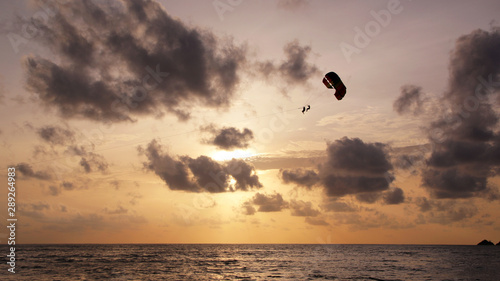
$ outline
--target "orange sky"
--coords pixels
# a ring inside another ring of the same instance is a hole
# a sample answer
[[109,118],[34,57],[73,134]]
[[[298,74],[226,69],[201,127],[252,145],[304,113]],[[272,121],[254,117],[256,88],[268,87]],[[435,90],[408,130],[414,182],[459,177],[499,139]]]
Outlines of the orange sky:
[[[500,212],[499,189],[500,130],[498,121],[499,55],[498,1],[370,1],[192,1],[146,2],[134,7],[118,1],[86,5],[73,2],[65,5],[27,1],[2,2],[1,16],[4,29],[0,42],[0,129],[2,181],[7,184],[7,167],[16,167],[17,243],[331,243],[474,244],[485,238],[496,242],[500,236],[500,225],[494,217]],[[329,71],[336,71],[347,87],[347,95],[340,101],[320,82]],[[7,223],[7,187],[0,191],[1,223]],[[6,243],[7,231],[0,232],[0,243]],[[310,104],[311,110],[301,114],[302,107]]]

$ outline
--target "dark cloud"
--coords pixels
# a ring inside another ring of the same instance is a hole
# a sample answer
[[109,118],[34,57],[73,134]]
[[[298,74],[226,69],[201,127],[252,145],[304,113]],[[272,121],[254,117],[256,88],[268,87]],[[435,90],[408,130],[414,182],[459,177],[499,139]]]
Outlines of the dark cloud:
[[89,173],[95,171],[106,172],[108,168],[109,165],[103,156],[90,152],[85,155],[87,156],[82,157],[79,163],[84,169],[86,173]]
[[[187,168],[190,170],[194,177],[195,182],[195,186],[203,188],[210,192],[224,192],[228,187],[229,175],[224,171],[224,167],[210,158],[206,156],[201,156],[195,159],[185,156],[179,160],[187,164]],[[217,180],[218,182],[213,181]]]
[[311,225],[321,226],[325,226],[329,225],[325,220],[321,219],[314,218],[310,217],[306,217],[305,220],[305,222]]
[[427,144],[417,145],[413,145],[401,147],[391,147],[390,150],[391,162],[394,168],[400,170],[411,173],[412,175],[416,175],[420,172],[421,168],[425,166],[427,158],[429,154],[432,150],[432,144],[428,143]]
[[297,39],[286,44],[283,49],[286,58],[280,63],[276,63],[271,61],[259,62],[256,63],[256,68],[259,73],[268,79],[278,74],[280,80],[284,80],[286,83],[298,85],[306,83],[309,78],[319,74],[318,68],[313,64],[308,62],[308,58],[311,52],[311,46],[301,46]]
[[69,181],[63,181],[58,185],[49,185],[48,189],[48,193],[53,196],[57,196],[61,194],[63,190],[67,191],[71,191],[79,189],[84,189],[88,188],[84,185],[76,186],[78,185],[73,182]]
[[[140,154],[145,154],[149,161],[144,163],[145,168],[154,172],[163,179],[170,189],[175,190],[183,190],[195,192],[199,192],[199,187],[191,180],[187,164],[177,159],[175,159],[162,151],[160,144],[154,141],[148,144],[146,149],[139,148]],[[227,183],[223,181],[223,184]],[[224,188],[224,185],[221,187]]]
[[355,194],[355,197],[358,201],[366,203],[372,204],[376,202],[382,197],[382,193],[380,192],[365,192],[363,193],[359,193]]
[[24,216],[32,218],[37,220],[46,217],[46,216],[45,212],[50,209],[50,205],[44,202],[39,202],[35,203],[20,203],[18,204],[19,208],[19,213]]
[[465,198],[474,197],[487,190],[487,178],[483,176],[474,176],[465,171],[461,171],[457,168],[450,168],[445,170],[429,169],[425,170],[423,174],[423,185],[427,187],[434,198]]
[[300,200],[291,200],[289,204],[289,207],[291,211],[291,215],[294,216],[315,217],[319,215],[320,213],[318,210],[314,209],[311,202],[307,202]]
[[385,204],[398,204],[403,203],[405,199],[404,192],[401,188],[396,187],[389,190],[384,193],[383,198]]
[[287,58],[278,68],[280,73],[291,83],[302,83],[306,82],[309,78],[319,72],[317,68],[307,62],[307,58],[312,49],[308,46],[300,46],[299,41],[293,41],[284,46],[284,52]]
[[425,159],[425,155],[424,154],[417,151],[417,153],[411,154],[404,154],[395,156],[394,161],[394,166],[398,168],[398,169],[407,170],[411,171],[412,175],[418,173],[417,168],[419,166],[423,164],[424,164]]
[[[75,179],[71,182],[67,181],[63,181],[61,185],[64,189],[69,191],[74,190],[82,190],[89,189],[89,185],[91,184],[91,180],[85,177],[80,177]],[[98,181],[99,180],[95,181],[98,182]]]
[[114,215],[120,215],[128,213],[128,209],[124,208],[124,207],[120,205],[115,209],[108,209],[107,207],[103,209],[104,213]]
[[105,158],[101,155],[91,152],[87,152],[87,148],[83,146],[73,145],[68,146],[66,151],[67,153],[81,157],[80,160],[79,165],[83,168],[86,173],[90,173],[95,171],[99,171],[105,173],[108,169],[109,165]]
[[80,156],[84,156],[87,155],[87,151],[86,147],[82,146],[74,145],[69,145],[71,146],[67,146],[66,152],[72,155]]
[[401,87],[401,93],[399,97],[394,101],[393,106],[394,110],[399,114],[411,113],[415,115],[422,113],[423,107],[425,100],[424,94],[421,87],[413,85],[406,85]]
[[462,205],[447,211],[447,212],[443,213],[446,215],[443,217],[436,217],[430,220],[430,222],[439,223],[443,224],[461,221],[464,220],[471,218],[477,214],[478,210],[475,206],[471,205]]
[[57,154],[54,150],[50,150],[46,147],[43,145],[34,145],[33,152],[33,156],[38,159],[41,157],[49,156],[56,157],[57,155]]
[[225,169],[227,173],[233,177],[236,181],[235,188],[238,190],[249,190],[249,188],[261,188],[262,184],[259,181],[258,177],[255,173],[254,167],[246,162],[240,159],[233,159],[226,163]]
[[126,195],[129,196],[131,198],[129,202],[132,205],[136,205],[139,199],[143,198],[143,196],[142,195],[137,193],[130,192]]
[[422,213],[418,216],[417,223],[421,224],[430,223],[434,223],[446,225],[449,224],[462,221],[474,217],[478,212],[478,208],[470,202],[463,202],[455,200],[451,200],[441,199],[442,200],[429,199],[425,197],[417,197],[414,202],[419,208]]
[[50,185],[49,188],[49,194],[53,196],[58,196],[61,192],[60,188],[56,186],[52,185]]
[[20,163],[14,166],[17,172],[20,172],[23,176],[30,177],[43,180],[49,180],[52,178],[49,173],[48,173],[44,171],[34,171],[30,165],[26,163]]
[[257,211],[251,201],[247,201],[242,204],[242,210],[244,215],[254,215]]
[[283,199],[281,194],[277,193],[268,195],[259,193],[256,193],[255,195],[250,201],[252,204],[258,206],[258,212],[278,212],[282,210],[283,209],[288,207],[288,203]]
[[74,143],[75,139],[75,137],[74,139],[75,134],[73,131],[56,126],[47,126],[40,128],[37,130],[37,134],[45,141],[53,145],[64,145]]
[[324,210],[328,211],[339,212],[355,212],[360,211],[358,207],[346,202],[340,201],[335,198],[329,198],[326,203],[321,206]]
[[[173,190],[181,190],[191,192],[209,192],[214,193],[241,190],[245,191],[254,188],[258,188],[262,187],[254,168],[249,164],[242,160],[238,159],[234,159],[228,162],[221,164],[206,156],[200,156],[197,158],[192,158],[188,156],[175,157],[163,152],[162,147],[156,140],[150,142],[146,148],[139,147],[139,153],[145,155],[149,161],[144,163],[144,167],[149,170],[154,172],[163,179],[169,188]],[[235,185],[231,184],[231,179],[235,179]]]
[[329,144],[327,149],[328,157],[327,165],[334,170],[338,170],[349,174],[371,176],[380,176],[392,169],[392,166],[388,160],[385,149],[386,145],[379,143],[364,143],[361,139],[357,138],[350,139],[346,137]]
[[73,190],[77,187],[71,182],[67,182],[65,181],[61,183],[61,187],[65,189],[66,190]]
[[276,70],[276,68],[273,62],[271,61],[267,61],[263,62],[258,62],[256,67],[258,72],[259,73],[265,77],[268,78],[272,76]]
[[159,115],[170,112],[182,120],[189,118],[190,108],[195,105],[211,107],[228,107],[239,82],[239,71],[246,62],[246,50],[244,46],[237,46],[229,39],[219,38],[209,31],[189,26],[170,16],[156,1],[137,0],[124,2],[110,1],[95,3],[90,1],[64,3],[50,2],[55,14],[47,20],[31,19],[43,35],[34,38],[58,57],[53,59],[30,55],[24,59],[27,89],[36,95],[43,104],[57,109],[62,116],[68,118],[83,118],[101,122],[130,121],[141,115]]
[[[81,157],[79,163],[86,173],[97,171],[104,172],[108,171],[109,164],[103,156],[86,150],[89,148],[94,149],[93,143],[87,146],[77,145],[76,134],[73,130],[62,128],[62,127],[50,125],[36,129],[36,132],[41,139],[54,146],[61,146],[66,147],[65,154],[75,155]],[[41,146],[37,146],[34,155],[47,154],[46,150]]]
[[500,27],[493,27],[491,31],[486,31],[478,29],[457,39],[454,51],[451,55],[450,64],[450,69],[449,90],[445,93],[447,100],[457,105],[466,105],[462,103],[469,100],[470,95],[477,94],[478,99],[482,95],[490,95],[497,94],[500,87],[497,79],[499,74],[500,66],[500,51],[498,47],[500,46]]
[[30,208],[37,211],[45,210],[46,209],[50,209],[50,205],[46,204],[48,203],[38,202],[40,203],[32,203],[28,205],[32,207]]
[[418,206],[420,211],[422,212],[426,212],[432,209],[433,207],[433,205],[431,203],[432,201],[425,197],[417,197],[415,200],[415,204]]
[[236,128],[232,127],[226,127],[218,129],[213,126],[209,126],[201,129],[204,131],[210,132],[213,136],[205,141],[205,143],[211,144],[221,149],[228,150],[232,150],[240,148],[246,148],[249,146],[249,142],[254,138],[253,132],[249,129],[245,128],[241,131]]
[[372,228],[397,229],[405,229],[414,228],[415,224],[411,222],[406,219],[401,219],[395,216],[391,216],[385,213],[375,210],[371,210],[371,212],[361,213],[341,213],[335,214],[334,219],[336,225],[341,225],[343,224],[348,225],[351,230],[355,231],[362,230],[366,230]]
[[432,154],[427,161],[428,165],[438,168],[446,168],[457,167],[464,164],[469,165],[469,170],[473,170],[479,172],[484,171],[484,164],[495,166],[500,164],[500,147],[496,144],[458,140],[447,140],[439,145],[440,147],[434,149]]
[[459,38],[451,55],[449,67],[450,73],[448,84],[448,88],[440,102],[444,113],[437,116],[428,127],[429,137],[434,144],[431,154],[426,163],[423,173],[422,183],[434,198],[464,198],[482,196],[492,198],[496,197],[487,194],[496,194],[497,186],[489,186],[489,178],[497,175],[500,168],[500,137],[498,107],[500,83],[500,28],[494,26],[491,31],[476,30]]
[[365,143],[361,140],[357,138],[351,139],[345,137],[341,139],[329,144],[327,148],[328,157],[327,162],[323,164],[320,171],[323,185],[326,189],[328,196],[338,197],[350,194],[369,193],[384,191],[389,188],[390,180],[388,176],[392,168],[385,150],[385,145],[378,143]]
[[375,202],[383,191],[387,190],[393,179],[391,172],[392,166],[386,151],[386,145],[379,143],[365,143],[360,139],[356,138],[352,139],[345,137],[327,145],[327,157],[326,161],[320,164],[317,172],[314,170],[281,170],[281,177],[284,183],[292,183],[309,188],[315,184],[319,184],[325,188],[326,194],[330,197],[341,197],[347,195],[356,195],[359,200],[365,202]]
[[[324,176],[323,180],[323,184],[326,189],[327,195],[334,197],[339,197],[351,194],[367,193],[371,193],[383,191],[389,188],[389,182],[383,177],[350,176],[341,176],[334,174]],[[374,202],[366,198],[372,198],[373,194],[366,194],[359,197],[365,202]]]
[[69,232],[78,231],[82,232],[86,229],[105,230],[109,231],[113,230],[115,231],[121,229],[134,228],[138,227],[137,224],[143,224],[149,222],[144,216],[130,214],[126,215],[122,214],[121,216],[108,220],[100,214],[91,213],[87,214],[82,214],[78,213],[68,218],[66,217],[56,222],[56,224],[49,224],[49,227],[59,232]]
[[300,186],[304,186],[308,188],[310,188],[319,182],[320,179],[318,173],[312,170],[299,169],[289,170],[280,169],[280,174],[283,182],[288,184],[293,183],[294,183]]

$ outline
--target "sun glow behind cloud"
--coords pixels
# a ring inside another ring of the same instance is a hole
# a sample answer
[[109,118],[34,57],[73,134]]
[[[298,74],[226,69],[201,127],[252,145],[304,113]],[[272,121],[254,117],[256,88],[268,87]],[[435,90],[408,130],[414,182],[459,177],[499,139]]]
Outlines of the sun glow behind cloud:
[[244,159],[259,155],[257,153],[251,149],[247,149],[243,150],[239,149],[238,150],[228,151],[222,150],[218,150],[211,153],[211,158],[217,161],[228,161],[232,159]]

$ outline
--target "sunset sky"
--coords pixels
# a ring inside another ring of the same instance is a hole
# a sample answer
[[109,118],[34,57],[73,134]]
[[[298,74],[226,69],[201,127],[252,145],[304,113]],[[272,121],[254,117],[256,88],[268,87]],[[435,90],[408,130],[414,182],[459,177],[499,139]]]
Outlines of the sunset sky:
[[[500,241],[500,118],[500,1],[436,1],[386,0],[369,1],[231,0],[201,1],[0,1],[1,5],[0,74],[0,144],[3,187],[0,193],[2,225],[7,219],[7,167],[16,167],[17,243],[325,243],[474,244],[484,239]],[[335,71],[347,86],[346,97],[340,101],[321,83],[326,72]],[[6,243],[7,228],[0,230],[0,243]],[[301,107],[309,105],[311,109],[303,115]]]

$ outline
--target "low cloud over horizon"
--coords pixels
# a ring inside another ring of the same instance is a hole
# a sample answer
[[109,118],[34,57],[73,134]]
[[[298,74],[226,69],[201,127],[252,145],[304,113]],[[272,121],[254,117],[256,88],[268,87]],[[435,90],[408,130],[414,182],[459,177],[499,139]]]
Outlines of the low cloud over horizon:
[[[164,152],[162,147],[155,139],[148,144],[146,148],[138,147],[139,153],[146,156],[149,161],[143,163],[144,167],[148,170],[152,171],[161,178],[170,189],[175,190],[181,190],[191,192],[205,192],[216,193],[233,191],[238,190],[246,191],[255,188],[260,188],[263,186],[260,182],[258,177],[255,173],[254,167],[242,160],[238,159],[233,159],[225,163],[221,164],[206,156],[200,156],[197,158],[192,158],[188,156],[172,156]],[[235,182],[234,184],[230,183],[232,178]]]
[[280,170],[280,174],[283,182],[289,184],[294,184],[310,189],[314,186],[320,186],[324,191],[326,196],[335,198],[353,194],[360,201],[369,203],[373,203],[383,195],[386,197],[385,202],[392,204],[402,203],[404,197],[402,189],[398,188],[388,191],[393,179],[392,170],[394,170],[384,144],[380,143],[366,143],[358,138],[350,139],[346,137],[327,144],[327,159],[314,170],[296,169],[291,170],[285,169]]

